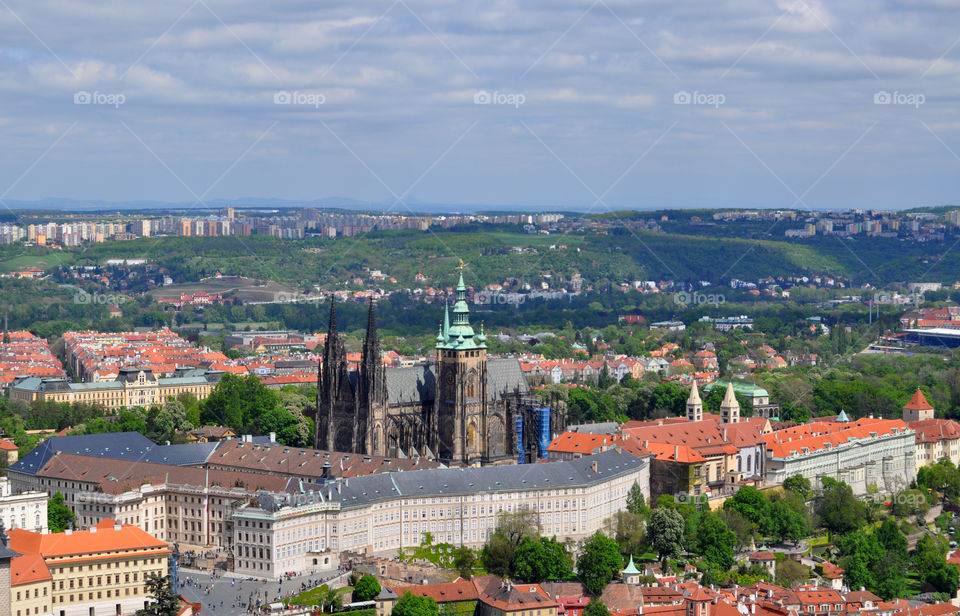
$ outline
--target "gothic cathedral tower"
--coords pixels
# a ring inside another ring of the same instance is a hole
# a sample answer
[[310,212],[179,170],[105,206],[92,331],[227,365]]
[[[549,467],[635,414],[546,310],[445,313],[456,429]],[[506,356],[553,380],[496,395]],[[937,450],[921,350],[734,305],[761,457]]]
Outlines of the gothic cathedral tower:
[[432,425],[428,428],[433,438],[433,450],[439,458],[456,465],[479,465],[488,455],[490,438],[505,439],[503,428],[493,430],[498,433],[491,436],[487,410],[487,347],[483,331],[476,335],[469,321],[469,310],[466,299],[466,290],[462,273],[463,266],[461,261],[459,282],[456,288],[457,298],[453,308],[453,322],[450,321],[449,306],[445,307],[444,322],[437,337],[437,383]]
[[382,360],[382,355],[378,337],[373,298],[369,302],[369,306],[365,340],[363,345],[359,373],[359,408],[357,417],[360,453],[385,456],[386,452],[385,438],[387,403],[386,370]]
[[331,298],[329,323],[327,338],[324,346],[322,362],[318,369],[317,416],[315,427],[315,448],[331,451],[353,452],[358,437],[357,423],[358,406],[350,380],[344,345],[337,328],[336,312],[334,298]]

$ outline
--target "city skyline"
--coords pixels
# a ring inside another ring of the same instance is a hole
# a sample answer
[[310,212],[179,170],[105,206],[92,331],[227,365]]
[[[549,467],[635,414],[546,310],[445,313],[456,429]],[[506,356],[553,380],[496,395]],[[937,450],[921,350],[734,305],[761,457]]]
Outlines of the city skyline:
[[949,25],[958,9],[944,2],[845,3],[842,7],[807,1],[634,5],[622,2],[460,4],[455,8],[423,2],[305,5],[295,2],[261,5],[196,0],[141,7],[12,2],[0,10],[3,31],[0,131],[6,145],[0,168],[0,199],[27,202],[45,199],[176,202],[198,207],[216,199],[356,200],[403,212],[429,203],[459,209],[502,207],[600,212],[624,208],[757,207],[818,209],[855,207],[893,209],[950,204],[957,158],[957,40]]

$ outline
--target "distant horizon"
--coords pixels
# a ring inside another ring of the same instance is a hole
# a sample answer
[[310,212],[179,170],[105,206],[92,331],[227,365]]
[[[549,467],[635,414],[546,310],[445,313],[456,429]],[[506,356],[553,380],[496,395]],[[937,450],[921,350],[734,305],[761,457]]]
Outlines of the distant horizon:
[[65,214],[89,214],[114,210],[133,213],[161,210],[184,211],[182,215],[220,210],[227,207],[246,210],[265,209],[314,209],[407,216],[428,215],[432,216],[445,215],[546,214],[599,215],[617,212],[665,212],[761,210],[804,211],[816,212],[862,210],[893,211],[923,210],[941,208],[960,207],[954,204],[912,205],[901,207],[838,207],[804,208],[775,206],[741,205],[654,207],[620,207],[600,212],[590,210],[589,206],[549,206],[527,205],[430,203],[410,200],[405,209],[386,203],[373,203],[338,197],[328,197],[311,200],[295,200],[259,197],[244,197],[233,199],[214,199],[199,205],[192,202],[87,200],[63,198],[49,198],[32,201],[0,200],[9,212],[47,211]]

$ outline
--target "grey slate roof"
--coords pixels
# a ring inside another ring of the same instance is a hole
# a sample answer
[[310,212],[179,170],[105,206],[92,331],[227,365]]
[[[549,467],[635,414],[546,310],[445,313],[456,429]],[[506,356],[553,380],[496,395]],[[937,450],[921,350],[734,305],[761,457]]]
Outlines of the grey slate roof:
[[[376,474],[337,480],[322,486],[303,483],[303,490],[319,490],[321,498],[334,502],[340,502],[342,509],[364,506],[372,502],[403,496],[413,498],[542,489],[558,489],[576,487],[587,487],[639,469],[648,464],[648,457],[638,457],[621,450],[612,449],[601,453],[569,461],[474,468],[445,468]],[[593,462],[597,462],[597,473],[592,470]]]
[[[435,396],[436,374],[436,365],[432,363],[410,367],[386,369],[388,403],[392,405],[414,402],[432,402]],[[528,393],[527,383],[522,373],[519,361],[514,358],[492,358],[487,360],[487,392],[489,401],[497,400],[504,392],[512,392],[519,387],[520,393]]]
[[[156,444],[137,432],[114,433],[53,437],[45,440],[32,451],[11,466],[10,470],[34,476],[57,452],[113,459],[166,464],[177,466],[197,466],[203,464],[220,444],[226,441],[161,446]],[[269,442],[269,437],[255,437],[255,442]]]
[[9,470],[34,476],[57,452],[113,458],[138,460],[150,449],[158,446],[138,432],[125,432],[88,435],[53,437],[45,440],[32,451],[12,465]]

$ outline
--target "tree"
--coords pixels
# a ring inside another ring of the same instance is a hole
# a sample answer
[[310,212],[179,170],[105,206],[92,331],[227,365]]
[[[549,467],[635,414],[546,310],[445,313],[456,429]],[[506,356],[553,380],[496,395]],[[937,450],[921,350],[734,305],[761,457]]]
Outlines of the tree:
[[354,586],[353,595],[355,601],[370,601],[379,595],[381,591],[381,586],[377,579],[371,575],[363,575]]
[[849,485],[826,477],[821,480],[824,487],[822,493],[817,502],[817,511],[821,524],[830,532],[836,534],[845,534],[860,528],[865,524],[867,517],[866,505],[857,499]]
[[584,616],[609,616],[609,611],[604,603],[600,599],[594,598],[590,600],[583,613]]
[[809,580],[810,574],[810,570],[805,566],[789,558],[784,558],[776,562],[775,573],[776,579],[778,584],[783,585],[789,588],[799,583]]
[[719,516],[711,513],[707,513],[702,516],[698,526],[698,532],[696,536],[696,551],[709,562],[723,570],[729,570],[735,562],[734,549],[737,540],[734,532],[730,530]]
[[955,595],[960,577],[960,572],[957,565],[952,563],[941,563],[936,569],[926,572],[923,577],[924,581],[930,584],[936,588],[938,592],[942,592],[951,596]]
[[171,586],[171,580],[169,576],[159,576],[155,574],[149,574],[145,581],[147,594],[154,600],[136,612],[136,616],[176,616],[179,612],[178,598]]
[[491,573],[500,577],[507,577],[510,573],[513,563],[516,546],[500,534],[494,534],[481,551],[481,561],[485,569]]
[[577,561],[577,572],[587,591],[594,596],[599,596],[607,585],[622,568],[622,559],[616,542],[597,531],[582,544],[580,555]]
[[56,492],[48,502],[48,525],[50,532],[56,533],[65,531],[68,528],[75,522],[75,515],[65,503],[62,493]]
[[572,572],[570,561],[563,544],[552,539],[525,537],[515,551],[513,565],[511,569],[512,578],[526,582],[538,583],[548,580],[559,580],[567,578]]
[[662,571],[666,572],[666,562],[668,558],[677,558],[681,554],[684,538],[684,521],[682,516],[675,510],[664,508],[657,508],[652,512],[648,526],[648,534],[653,549],[657,551],[660,557]]
[[439,611],[437,603],[433,598],[415,595],[407,591],[398,600],[392,609],[393,616],[439,616]]
[[473,570],[476,565],[477,560],[475,552],[469,548],[465,547],[461,547],[454,550],[454,558],[453,563],[454,567],[457,571],[459,576],[465,579],[470,580],[473,574]]
[[636,481],[629,491],[627,497],[627,511],[632,514],[639,515],[645,515],[648,511],[645,502],[645,498],[641,487]]
[[811,486],[810,481],[802,475],[798,474],[789,477],[784,480],[783,485],[785,489],[800,495],[805,498],[809,497]]
[[897,568],[902,568],[906,565],[908,558],[908,544],[905,536],[894,519],[889,516],[876,531],[877,540],[881,548],[889,555],[897,559]]
[[767,523],[768,534],[776,537],[781,541],[798,541],[808,534],[808,530],[806,520],[783,500],[778,500],[770,504],[768,511]]
[[724,509],[728,508],[736,511],[755,524],[763,531],[767,517],[767,512],[769,504],[766,498],[759,490],[752,486],[744,486],[739,489],[735,495],[724,503]]
[[643,554],[646,538],[646,524],[642,516],[623,511],[618,511],[604,521],[604,532],[615,539],[620,547],[622,555],[635,554]]
[[515,546],[518,546],[524,537],[534,537],[539,536],[540,530],[539,517],[535,511],[528,509],[522,509],[515,512],[501,512],[499,516],[495,534],[498,534],[506,539]]
[[737,511],[733,509],[722,508],[717,513],[731,531],[735,532],[736,538],[736,545],[738,549],[743,549],[749,546],[756,533],[757,527],[755,524],[748,520]]

